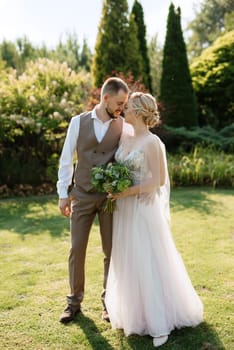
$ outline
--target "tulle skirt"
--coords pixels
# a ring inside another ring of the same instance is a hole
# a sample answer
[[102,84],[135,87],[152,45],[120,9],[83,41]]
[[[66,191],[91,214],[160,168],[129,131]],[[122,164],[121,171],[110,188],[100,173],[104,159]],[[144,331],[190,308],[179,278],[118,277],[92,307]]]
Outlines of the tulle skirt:
[[105,300],[111,323],[113,328],[123,329],[126,336],[131,334],[148,335],[155,337],[169,334],[173,329],[188,326],[197,326],[203,319],[203,305],[192,285],[180,255],[176,248],[170,231],[170,227],[160,205],[160,198],[156,195],[154,202],[150,204],[139,200],[136,196],[117,200],[117,209],[114,213],[113,240],[112,255],[107,284],[107,291]]

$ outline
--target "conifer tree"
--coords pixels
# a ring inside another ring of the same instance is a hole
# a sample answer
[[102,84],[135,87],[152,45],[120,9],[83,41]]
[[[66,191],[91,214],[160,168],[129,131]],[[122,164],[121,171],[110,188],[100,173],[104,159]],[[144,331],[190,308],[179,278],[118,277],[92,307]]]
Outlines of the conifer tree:
[[198,121],[196,106],[196,101],[189,70],[186,48],[181,27],[180,7],[176,11],[173,3],[170,4],[167,22],[167,30],[163,53],[163,57],[162,74],[160,92],[160,100],[163,107],[162,118],[167,125],[178,127],[184,126],[189,127],[197,125]]
[[94,85],[97,87],[101,86],[107,75],[112,75],[114,71],[118,72],[127,73],[127,69],[128,63],[126,65],[130,43],[129,42],[129,31],[128,8],[127,0],[105,0],[103,4],[102,15],[98,30],[98,34],[95,47],[95,51],[92,68],[92,73],[94,81]]
[[135,16],[134,17],[137,27],[137,36],[139,41],[139,45],[141,56],[142,54],[143,68],[144,73],[143,78],[143,82],[146,87],[151,91],[152,91],[152,85],[150,71],[150,63],[148,55],[147,43],[146,38],[146,27],[144,21],[144,14],[142,6],[137,0],[135,0],[133,6],[131,14]]
[[129,21],[129,29],[128,42],[129,40],[128,50],[125,61],[126,63],[126,70],[127,72],[132,74],[134,80],[139,80],[143,82],[144,84],[144,74],[143,61],[142,56],[140,51],[139,42],[137,35],[138,30],[137,25],[134,19],[134,17],[131,13]]
[[158,43],[158,39],[157,35],[156,35],[151,38],[151,39],[149,43],[148,49],[150,64],[151,75],[152,87],[152,93],[157,97],[159,97],[160,91],[160,84],[162,72],[162,68],[163,50],[162,46]]
[[80,60],[79,62],[81,67],[82,67],[87,71],[89,72],[90,70],[92,58],[92,54],[90,48],[88,47],[87,40],[85,39],[83,39],[83,45],[82,50],[80,54]]

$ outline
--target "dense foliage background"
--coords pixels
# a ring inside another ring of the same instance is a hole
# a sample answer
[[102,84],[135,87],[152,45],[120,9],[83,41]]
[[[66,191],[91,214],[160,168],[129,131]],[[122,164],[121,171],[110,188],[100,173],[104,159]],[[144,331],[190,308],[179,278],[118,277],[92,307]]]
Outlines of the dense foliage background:
[[[163,125],[153,131],[163,139],[169,153],[169,163],[172,185],[195,185],[234,186],[234,122],[233,118],[234,74],[234,50],[233,5],[233,0],[204,0],[196,13],[196,17],[188,26],[190,33],[185,41],[181,25],[181,12],[171,4],[168,10],[167,31],[164,46],[160,47],[156,36],[147,41],[143,7],[139,1],[135,0],[132,9],[129,9],[127,0],[116,1],[108,0],[104,2],[98,30],[95,52],[91,52],[85,40],[80,44],[76,33],[68,34],[54,49],[49,49],[44,45],[37,47],[31,44],[28,38],[18,38],[15,42],[3,41],[0,46],[0,195],[21,194],[36,192],[51,192],[55,191],[59,158],[68,124],[73,115],[92,108],[98,102],[102,83],[109,75],[116,75],[125,79],[132,90],[149,91],[157,97]],[[209,23],[206,32],[203,28]]]

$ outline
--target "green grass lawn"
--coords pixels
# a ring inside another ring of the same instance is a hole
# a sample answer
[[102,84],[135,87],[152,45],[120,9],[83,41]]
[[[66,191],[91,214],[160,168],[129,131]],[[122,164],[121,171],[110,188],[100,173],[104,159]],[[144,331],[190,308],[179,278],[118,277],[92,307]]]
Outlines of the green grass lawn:
[[[94,225],[91,234],[87,253],[86,274],[86,292],[82,310],[73,323],[64,326],[57,320],[65,305],[65,297],[69,292],[68,283],[67,260],[70,242],[69,231],[69,220],[60,216],[57,206],[57,198],[53,196],[38,197],[5,199],[0,201],[0,348],[9,350],[14,349],[65,349],[96,349],[100,350],[111,349],[154,349],[151,337],[130,336],[126,338],[121,330],[112,330],[110,324],[104,323],[101,319],[102,259],[98,226]],[[177,247],[183,258],[192,281],[204,304],[204,322],[198,327],[173,331],[167,344],[161,347],[162,350],[197,350],[234,349],[233,308],[233,287],[234,197],[234,192],[230,190],[215,190],[203,188],[173,190],[171,196],[172,230]]]

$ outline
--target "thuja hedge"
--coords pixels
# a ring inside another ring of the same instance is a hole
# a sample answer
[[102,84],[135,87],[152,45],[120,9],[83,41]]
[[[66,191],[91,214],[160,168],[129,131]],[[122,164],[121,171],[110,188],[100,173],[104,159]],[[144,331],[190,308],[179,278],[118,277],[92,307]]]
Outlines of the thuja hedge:
[[188,129],[184,127],[177,128],[171,127],[164,125],[162,127],[154,129],[154,132],[159,135],[166,145],[168,151],[172,153],[185,152],[189,152],[194,149],[194,145],[199,145],[205,147],[209,146],[210,147],[218,152],[222,151],[228,153],[234,153],[234,123],[220,130],[216,130],[210,126],[202,127],[195,127]]

